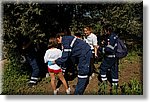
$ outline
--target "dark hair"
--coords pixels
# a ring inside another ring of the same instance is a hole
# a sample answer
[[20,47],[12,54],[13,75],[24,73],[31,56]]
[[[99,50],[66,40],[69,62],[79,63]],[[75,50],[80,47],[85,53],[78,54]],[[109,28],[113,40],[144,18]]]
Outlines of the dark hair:
[[63,33],[57,33],[56,36],[56,38],[59,38],[65,36],[65,34]]
[[30,42],[30,38],[27,36],[23,36],[21,40],[22,45],[25,45]]
[[49,40],[48,48],[52,48],[53,47],[57,48],[58,47],[58,43],[56,39],[57,38],[51,37]]
[[74,35],[78,37],[82,37],[81,33],[75,33]]
[[69,28],[65,28],[63,31],[66,36],[71,36],[71,32]]
[[111,32],[113,31],[113,28],[111,24],[107,24],[102,28],[105,30],[108,32],[108,31]]

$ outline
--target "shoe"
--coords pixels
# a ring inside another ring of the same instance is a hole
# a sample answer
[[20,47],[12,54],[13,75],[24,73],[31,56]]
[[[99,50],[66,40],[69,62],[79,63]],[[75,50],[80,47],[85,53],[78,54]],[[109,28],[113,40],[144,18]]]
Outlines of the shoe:
[[90,75],[89,80],[92,80],[92,76],[91,77]]
[[71,89],[69,87],[66,91],[67,94],[69,95],[71,93]]
[[95,75],[95,73],[93,73],[92,76],[93,78]]
[[50,77],[49,73],[46,73],[46,78]]
[[56,89],[58,93],[59,89],[59,88]]
[[33,86],[37,85],[37,81],[33,81],[31,79],[28,83],[29,88],[30,87],[35,87]]
[[54,90],[54,95],[57,95],[58,93],[58,91],[56,90]]

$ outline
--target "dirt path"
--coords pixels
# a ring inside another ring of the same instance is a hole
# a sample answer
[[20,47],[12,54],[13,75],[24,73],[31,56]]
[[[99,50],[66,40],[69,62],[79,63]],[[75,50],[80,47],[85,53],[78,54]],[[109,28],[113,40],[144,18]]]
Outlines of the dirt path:
[[[131,61],[124,61],[124,66],[120,69],[119,74],[119,83],[120,87],[124,82],[128,82],[127,83],[132,79],[135,78],[139,81],[142,81],[142,63],[137,62],[131,63],[129,62]],[[41,82],[40,81],[38,85],[32,88],[30,88],[27,86],[25,86],[19,89],[23,92],[20,93],[27,94],[45,94],[52,95],[53,93],[50,82],[50,77],[48,78],[44,78]],[[99,82],[97,78],[98,74],[95,74],[95,75],[89,83],[84,93],[84,95],[97,95],[98,93],[99,88],[98,83]],[[76,77],[73,81],[69,81],[69,84],[72,92],[70,93],[73,94],[75,89],[75,85],[77,84],[77,79]],[[65,91],[63,85],[61,85],[60,88],[60,90],[58,94],[61,95],[65,95]],[[95,65],[97,69],[97,71],[99,66],[98,64]],[[108,87],[108,90],[110,90],[110,87]]]
[[[121,67],[119,69],[119,86],[123,85],[124,82],[127,83],[131,80],[135,78],[139,81],[143,81],[143,75],[142,77],[143,73],[143,72],[142,68],[143,70],[142,63],[141,64],[142,60],[142,59],[138,59],[137,61],[135,60],[136,61],[128,60],[122,60],[124,61],[120,63],[121,65]],[[35,86],[31,88],[26,84],[23,86],[19,88],[15,91],[18,92],[20,94],[35,94],[48,95],[52,95],[53,93],[53,91],[51,87],[50,81],[50,77],[46,78],[43,78],[42,81],[39,82],[38,85]],[[98,95],[99,86],[98,84],[99,82],[97,77],[98,75],[96,72],[95,75],[92,79],[93,80],[90,80],[88,85],[85,90],[84,95]],[[71,94],[73,94],[74,93],[75,87],[77,83],[77,78],[73,79],[75,80],[69,81],[69,85],[71,89]],[[61,85],[60,88],[60,90],[58,94],[61,95],[65,95],[65,91],[63,85]],[[100,65],[99,64],[95,64],[96,68],[97,68],[97,72],[100,70],[98,69]],[[1,65],[4,65],[2,64],[4,63],[0,62]],[[108,90],[110,90],[110,87],[108,87]],[[1,68],[0,70],[2,70],[2,66]]]

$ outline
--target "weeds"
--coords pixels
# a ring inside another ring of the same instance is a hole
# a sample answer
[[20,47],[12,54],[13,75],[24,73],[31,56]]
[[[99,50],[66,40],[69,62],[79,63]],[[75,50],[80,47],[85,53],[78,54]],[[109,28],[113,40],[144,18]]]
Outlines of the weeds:
[[126,83],[124,83],[121,87],[121,93],[124,95],[142,95],[143,93],[143,87],[141,83],[138,83],[140,82],[135,79],[131,80],[128,84]]

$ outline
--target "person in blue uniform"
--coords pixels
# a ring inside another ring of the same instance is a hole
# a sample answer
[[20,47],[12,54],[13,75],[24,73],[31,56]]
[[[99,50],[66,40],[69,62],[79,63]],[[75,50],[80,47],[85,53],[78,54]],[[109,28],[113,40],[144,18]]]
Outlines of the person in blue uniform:
[[106,36],[104,40],[102,42],[103,46],[99,48],[100,52],[102,52],[104,54],[104,58],[100,66],[100,75],[99,75],[102,82],[102,83],[107,81],[107,72],[109,69],[111,76],[111,82],[112,88],[118,89],[117,88],[119,79],[118,81],[118,59],[115,55],[115,53],[117,49],[117,40],[118,36],[113,32],[113,29],[111,25],[109,24],[108,24],[104,26],[104,32],[106,33],[105,37]]
[[84,92],[89,81],[89,75],[88,77],[90,69],[89,65],[90,67],[90,62],[91,54],[92,54],[90,46],[86,43],[80,39],[77,38],[73,36],[60,36],[59,33],[56,37],[56,38],[58,42],[58,43],[62,43],[63,50],[62,55],[62,57],[57,59],[57,60],[53,62],[49,62],[52,64],[55,63],[59,65],[61,65],[67,61],[67,59],[72,57],[76,60],[75,62],[77,63],[78,67],[78,80],[75,90],[74,94],[77,95],[82,95]]
[[24,62],[27,61],[30,65],[32,69],[30,80],[29,79],[28,85],[32,87],[34,85],[36,85],[39,79],[39,73],[40,69],[39,71],[39,65],[37,61],[37,48],[36,47],[30,39],[30,38],[26,36],[20,40],[22,40],[22,50],[21,51],[22,55],[21,55],[24,60]]

